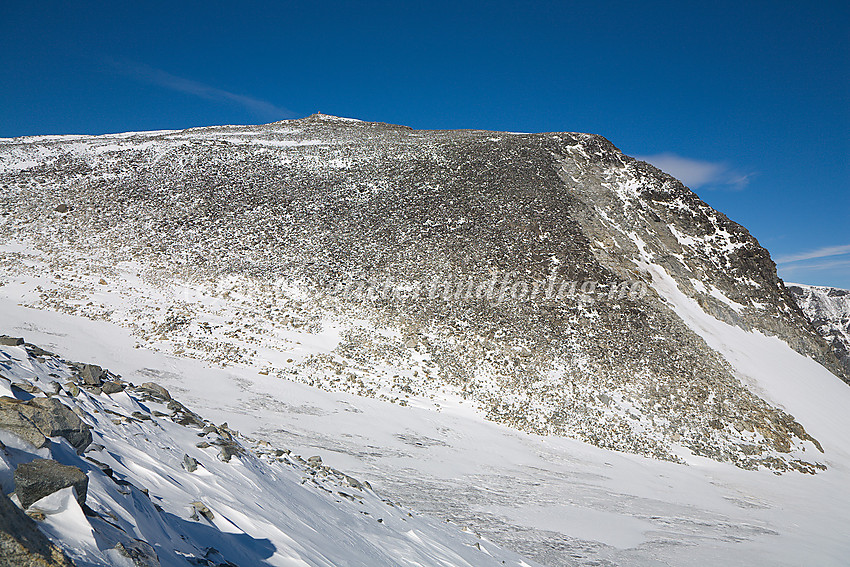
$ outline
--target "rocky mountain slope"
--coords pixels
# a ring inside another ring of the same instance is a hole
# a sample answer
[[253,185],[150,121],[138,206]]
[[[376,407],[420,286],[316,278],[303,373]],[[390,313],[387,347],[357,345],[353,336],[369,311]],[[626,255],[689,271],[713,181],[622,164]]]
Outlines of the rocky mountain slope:
[[95,365],[71,362],[22,340],[0,338],[0,565],[136,566],[140,567],[200,565],[225,567],[263,565],[531,565],[479,537],[411,513],[376,494],[368,484],[323,464],[320,455],[303,458],[204,419],[176,400],[162,386],[149,382],[136,385]]
[[0,141],[3,283],[20,291],[28,305],[114,321],[132,329],[140,345],[218,363],[254,365],[270,375],[401,404],[440,405],[452,400],[467,401],[492,420],[529,432],[570,436],[598,446],[678,462],[691,453],[742,467],[813,473],[824,468],[824,448],[795,417],[760,395],[703,332],[701,316],[749,332],[776,337],[840,376],[844,372],[832,349],[812,328],[780,280],[768,253],[743,228],[705,204],[679,182],[645,163],[628,158],[602,137],[576,133],[518,134],[477,131],[426,131],[317,115],[305,119],[251,127],[225,127],[93,137],[42,137]]
[[788,284],[787,289],[817,330],[831,346],[837,358],[843,365],[846,376],[850,376],[850,290],[820,286],[813,286],[801,284]]

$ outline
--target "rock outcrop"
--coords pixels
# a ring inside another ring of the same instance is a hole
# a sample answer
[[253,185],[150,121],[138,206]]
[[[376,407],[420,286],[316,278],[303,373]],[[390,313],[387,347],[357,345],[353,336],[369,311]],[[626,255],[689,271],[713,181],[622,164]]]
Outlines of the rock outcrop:
[[829,287],[798,284],[787,284],[788,290],[819,334],[830,344],[835,355],[844,367],[845,373],[845,381],[850,382],[850,290]]
[[42,498],[64,488],[70,487],[74,488],[78,503],[82,506],[85,502],[88,485],[88,478],[84,472],[77,467],[64,465],[50,459],[37,459],[18,465],[14,473],[15,491],[22,506],[25,510]]
[[0,492],[0,564],[10,567],[71,567],[75,564],[37,528],[37,524],[22,511],[5,495]]
[[[216,425],[183,406],[161,385],[149,381],[138,387],[127,381],[120,397],[91,384],[91,373],[80,372],[81,365],[28,344],[23,353],[13,345],[0,345],[0,389],[11,389],[12,383],[27,401],[4,397],[2,406],[19,421],[0,432],[8,440],[10,430],[32,442],[0,444],[0,567],[66,567],[74,564],[158,567],[162,564],[225,567],[274,563],[322,565],[391,565],[403,558],[422,565],[531,565],[528,561],[488,543],[486,551],[473,547],[479,538],[431,520],[422,520],[375,494],[369,486],[312,458],[309,463],[285,450],[275,449],[267,442],[248,438],[224,424]],[[57,424],[65,410],[91,424],[84,432],[97,437],[98,443],[88,443],[81,454],[62,443],[47,443],[44,435],[81,431],[78,423]]]
[[57,399],[44,397],[37,397],[27,401],[23,401],[3,395],[0,399],[0,428],[11,432],[38,448],[43,447],[48,443],[48,438],[55,436],[65,438],[78,452],[82,452],[92,441],[90,427],[85,423],[69,408]]

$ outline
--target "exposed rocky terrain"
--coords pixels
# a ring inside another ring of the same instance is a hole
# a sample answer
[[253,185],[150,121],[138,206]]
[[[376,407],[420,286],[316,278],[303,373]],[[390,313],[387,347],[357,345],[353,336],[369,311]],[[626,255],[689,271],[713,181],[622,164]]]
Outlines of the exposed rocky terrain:
[[[814,331],[780,279],[767,251],[743,228],[711,208],[678,181],[647,164],[625,156],[603,137],[577,133],[519,134],[472,131],[430,131],[316,115],[305,119],[251,127],[224,127],[97,137],[44,137],[0,141],[2,283],[18,287],[47,275],[50,285],[39,284],[28,305],[114,321],[132,328],[142,346],[221,363],[256,365],[264,372],[331,390],[343,390],[396,403],[457,397],[471,402],[490,419],[530,432],[571,436],[602,447],[677,461],[682,450],[742,467],[813,473],[822,468],[820,445],[794,417],[754,393],[684,319],[669,294],[679,293],[712,317],[741,328],[777,337],[841,376],[845,372],[828,343]],[[481,282],[494,282],[504,301],[444,289],[479,289]],[[644,296],[611,291],[622,283],[647,286]],[[401,290],[397,293],[351,294],[352,287]],[[552,280],[568,293],[545,296],[542,292]],[[569,293],[570,281],[578,282],[588,293]]]
[[850,376],[850,290],[829,287],[798,284],[788,284],[787,288],[803,311],[817,330],[831,346],[838,360],[843,364],[845,380]]
[[161,565],[224,567],[262,565],[504,565],[531,564],[477,536],[413,514],[376,494],[369,485],[324,464],[318,455],[305,458],[204,419],[173,398],[165,388],[151,381],[136,385],[95,365],[70,362],[34,345],[3,337],[0,348],[0,566],[157,567]]

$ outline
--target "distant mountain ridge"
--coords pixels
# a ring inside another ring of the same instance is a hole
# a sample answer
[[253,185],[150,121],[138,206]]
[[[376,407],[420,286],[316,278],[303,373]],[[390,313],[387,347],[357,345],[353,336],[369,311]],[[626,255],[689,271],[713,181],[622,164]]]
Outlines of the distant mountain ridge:
[[850,376],[850,290],[831,287],[788,283],[787,288],[816,329],[832,347],[836,356],[843,365],[847,376]]

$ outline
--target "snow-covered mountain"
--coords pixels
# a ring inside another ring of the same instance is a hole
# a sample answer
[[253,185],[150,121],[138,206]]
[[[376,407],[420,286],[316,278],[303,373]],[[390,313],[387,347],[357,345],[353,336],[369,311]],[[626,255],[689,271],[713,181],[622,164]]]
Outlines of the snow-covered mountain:
[[850,290],[821,286],[814,286],[796,283],[787,285],[788,290],[817,330],[832,347],[837,357],[843,364],[845,371],[845,376],[850,376]]
[[850,544],[834,527],[848,523],[848,507],[842,497],[850,472],[847,407],[850,397],[842,365],[778,278],[771,257],[746,230],[711,208],[673,178],[620,152],[603,137],[577,133],[522,134],[476,131],[425,131],[319,115],[267,125],[114,135],[23,138],[0,141],[0,308],[9,328],[68,358],[99,361],[137,384],[152,378],[217,422],[225,421],[252,437],[306,453],[321,450],[326,463],[364,479],[404,506],[453,521],[546,565],[600,564],[671,565],[710,561],[841,564]]

